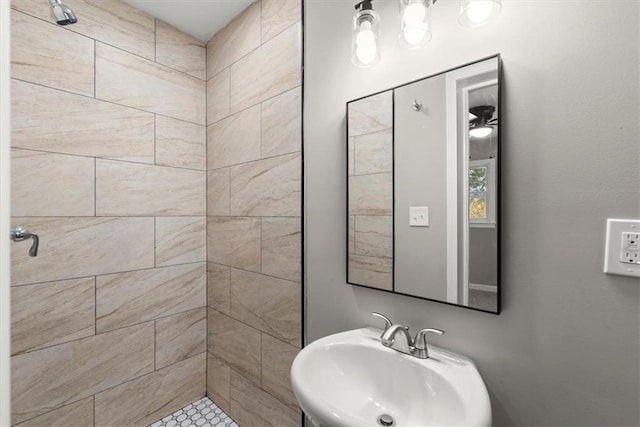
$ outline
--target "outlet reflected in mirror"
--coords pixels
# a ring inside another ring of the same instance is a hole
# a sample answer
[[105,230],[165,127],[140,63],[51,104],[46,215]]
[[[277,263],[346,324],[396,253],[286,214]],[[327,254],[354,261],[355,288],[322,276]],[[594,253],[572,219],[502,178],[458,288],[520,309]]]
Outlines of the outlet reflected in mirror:
[[500,56],[486,59],[368,96],[347,103],[348,212],[347,217],[347,283],[468,307],[494,313],[500,312],[499,254]]

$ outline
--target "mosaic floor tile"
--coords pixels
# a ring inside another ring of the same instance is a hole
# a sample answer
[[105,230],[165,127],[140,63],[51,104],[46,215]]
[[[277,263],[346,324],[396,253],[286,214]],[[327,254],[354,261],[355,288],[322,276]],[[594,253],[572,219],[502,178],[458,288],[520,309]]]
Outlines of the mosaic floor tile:
[[206,397],[196,401],[152,424],[148,427],[240,427],[236,423],[208,398]]

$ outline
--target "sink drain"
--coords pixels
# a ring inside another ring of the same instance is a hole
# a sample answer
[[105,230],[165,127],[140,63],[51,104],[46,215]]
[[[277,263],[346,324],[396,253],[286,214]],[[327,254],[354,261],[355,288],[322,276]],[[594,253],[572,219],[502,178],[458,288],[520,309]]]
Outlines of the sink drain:
[[380,415],[377,419],[377,421],[380,426],[384,426],[386,427],[395,425],[395,420],[391,416],[387,414],[382,414],[384,415]]

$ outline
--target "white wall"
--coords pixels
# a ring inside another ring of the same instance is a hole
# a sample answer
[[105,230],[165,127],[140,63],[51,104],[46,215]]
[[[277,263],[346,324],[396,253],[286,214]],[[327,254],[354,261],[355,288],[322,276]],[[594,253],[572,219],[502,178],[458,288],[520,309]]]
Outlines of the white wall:
[[[354,1],[306,0],[305,128],[307,342],[340,331],[378,323],[368,313],[378,310],[413,328],[438,327],[448,332],[432,341],[475,359],[490,391],[496,425],[639,425],[640,280],[602,274],[605,219],[609,217],[640,218],[639,167],[639,2],[503,1],[503,10],[496,23],[479,29],[466,29],[457,24],[457,1],[439,1],[434,7],[434,36],[429,46],[419,51],[404,51],[396,47],[397,3],[374,1],[383,18],[382,62],[372,69],[357,69],[350,64],[350,32]],[[502,259],[504,310],[501,316],[345,285],[345,101],[501,52],[504,66],[503,126]]]
[[9,241],[8,237],[10,224],[9,218],[10,186],[10,101],[9,97],[10,75],[10,0],[0,0],[0,236],[4,236],[0,241],[0,426],[8,426],[10,422],[10,365],[9,361],[10,353],[10,262]]

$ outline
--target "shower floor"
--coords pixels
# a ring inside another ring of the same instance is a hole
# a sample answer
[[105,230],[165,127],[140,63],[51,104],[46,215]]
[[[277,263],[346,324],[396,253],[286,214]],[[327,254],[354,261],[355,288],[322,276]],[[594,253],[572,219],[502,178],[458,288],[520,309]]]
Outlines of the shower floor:
[[196,401],[152,424],[148,427],[240,427],[235,422],[207,397],[205,397]]

